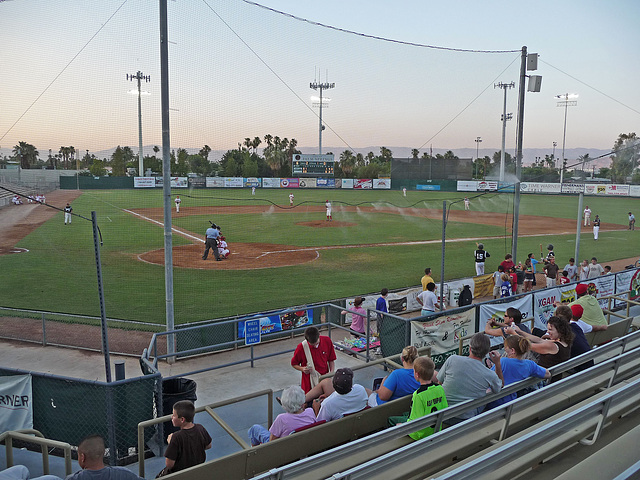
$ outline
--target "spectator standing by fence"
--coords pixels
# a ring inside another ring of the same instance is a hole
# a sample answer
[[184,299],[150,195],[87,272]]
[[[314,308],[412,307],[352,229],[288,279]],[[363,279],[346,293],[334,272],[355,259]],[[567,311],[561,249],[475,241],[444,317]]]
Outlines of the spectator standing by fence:
[[301,386],[305,393],[309,392],[311,388],[318,384],[319,376],[334,371],[335,367],[336,353],[332,342],[329,337],[320,335],[319,330],[314,326],[310,326],[304,332],[305,340],[298,345],[291,360],[292,367],[302,373]]

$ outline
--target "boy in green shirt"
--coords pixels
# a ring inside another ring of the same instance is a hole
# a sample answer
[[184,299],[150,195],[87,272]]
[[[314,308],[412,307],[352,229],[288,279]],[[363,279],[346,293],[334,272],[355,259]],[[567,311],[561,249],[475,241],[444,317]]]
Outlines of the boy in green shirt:
[[[420,381],[420,387],[413,394],[411,408],[411,412],[407,415],[389,418],[389,423],[393,425],[417,419],[442,409],[448,407],[444,389],[441,385],[432,383],[435,367],[434,363],[429,357],[420,357],[414,361],[414,376],[419,383]],[[414,440],[418,440],[428,436],[434,433],[434,427],[428,427],[408,435]]]

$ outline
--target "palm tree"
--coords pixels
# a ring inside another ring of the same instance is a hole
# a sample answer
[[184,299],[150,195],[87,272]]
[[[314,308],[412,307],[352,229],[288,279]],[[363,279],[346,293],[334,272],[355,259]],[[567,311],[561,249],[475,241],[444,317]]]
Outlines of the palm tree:
[[419,150],[414,148],[414,149],[411,150],[412,158],[413,158],[417,159],[419,155]]
[[244,145],[248,148],[246,149],[250,149],[252,145],[252,139],[251,139],[248,137],[247,136],[244,140],[243,145]]
[[260,138],[256,136],[253,140],[252,142],[252,146],[255,154],[257,151],[257,149],[262,142]]
[[208,162],[208,156],[211,151],[211,148],[207,145],[205,144],[203,148],[199,150],[199,155],[203,158]]
[[588,153],[578,157],[578,159],[582,164],[582,171],[584,171],[584,167],[585,163],[591,161],[591,159]]
[[340,155],[340,166],[345,176],[349,177],[351,174],[355,165],[355,158],[352,151],[348,150],[344,150]]
[[20,164],[21,168],[25,169],[29,169],[32,164],[36,163],[39,153],[33,145],[25,142],[21,141],[18,145],[14,146],[13,151],[15,157],[20,159]]
[[264,136],[264,140],[267,145],[267,147],[271,147],[272,145],[273,140],[273,136],[269,134],[267,134]]

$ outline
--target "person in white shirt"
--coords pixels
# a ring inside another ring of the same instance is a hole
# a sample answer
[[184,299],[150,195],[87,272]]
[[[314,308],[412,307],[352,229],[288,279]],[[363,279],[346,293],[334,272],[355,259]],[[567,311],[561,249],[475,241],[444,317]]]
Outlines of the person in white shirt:
[[290,207],[291,206],[293,206],[294,196],[294,194],[293,193],[289,194]]
[[583,212],[584,222],[584,226],[586,226],[590,225],[591,221],[590,223],[591,210],[588,205],[587,205]]
[[179,212],[181,201],[179,194],[174,201],[175,203],[176,208],[176,212],[179,213]]
[[368,403],[368,397],[366,389],[362,386],[358,384],[353,384],[353,371],[348,368],[342,368],[337,370],[333,377],[332,385],[335,391],[323,400],[319,399],[314,400],[313,405],[314,411],[317,411],[317,421],[329,421],[342,418],[345,414],[354,413],[364,409]]
[[422,306],[421,315],[428,315],[435,312],[436,308],[441,309],[437,301],[437,297],[434,292],[436,287],[435,283],[431,282],[427,284],[427,289],[419,294],[416,298],[417,302]]
[[564,267],[563,271],[567,271],[570,282],[578,281],[578,268],[575,264],[575,260],[574,258],[570,258],[568,264]]
[[597,258],[592,256],[591,263],[588,267],[588,272],[587,277],[588,279],[595,278],[599,276],[604,274],[604,270],[602,266],[601,265],[597,263]]

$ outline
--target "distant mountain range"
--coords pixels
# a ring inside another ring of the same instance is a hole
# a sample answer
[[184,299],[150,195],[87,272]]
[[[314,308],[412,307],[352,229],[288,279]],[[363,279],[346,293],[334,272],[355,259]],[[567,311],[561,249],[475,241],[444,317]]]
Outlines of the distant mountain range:
[[[609,167],[611,161],[609,156],[610,150],[583,148],[566,149],[565,153],[569,166],[582,155],[588,154],[593,160],[587,166],[591,168]],[[523,153],[523,165],[529,165],[534,163],[537,157],[544,159],[545,155],[551,155],[553,150],[546,148],[524,148]],[[452,148],[451,151],[460,158],[476,158],[476,148]],[[389,147],[394,157],[401,158],[411,157],[411,148],[405,147]],[[380,146],[370,146],[372,147],[354,148],[354,153],[361,153],[365,155],[369,152],[379,155]],[[89,151],[99,158],[109,158],[116,147],[113,148],[99,151]],[[491,156],[500,148],[481,148],[477,151],[480,157]],[[212,150],[209,155],[209,159],[218,162],[227,150]],[[344,151],[346,147],[333,147],[329,146],[324,148],[324,152],[333,152],[337,159],[340,153]],[[317,153],[317,147],[298,147],[301,152],[307,154]],[[12,148],[0,148],[0,155],[12,156]],[[433,155],[446,153],[449,149],[436,148],[432,150]],[[197,154],[202,147],[185,148],[191,154]],[[153,145],[144,146],[145,156],[153,152]],[[561,149],[556,148],[555,153],[556,158],[561,157]],[[40,153],[40,159],[46,158],[47,154],[43,149]],[[508,153],[515,157],[515,150],[507,149]],[[132,150],[137,154],[138,146],[131,146]],[[428,149],[420,149],[420,155],[430,150]]]

